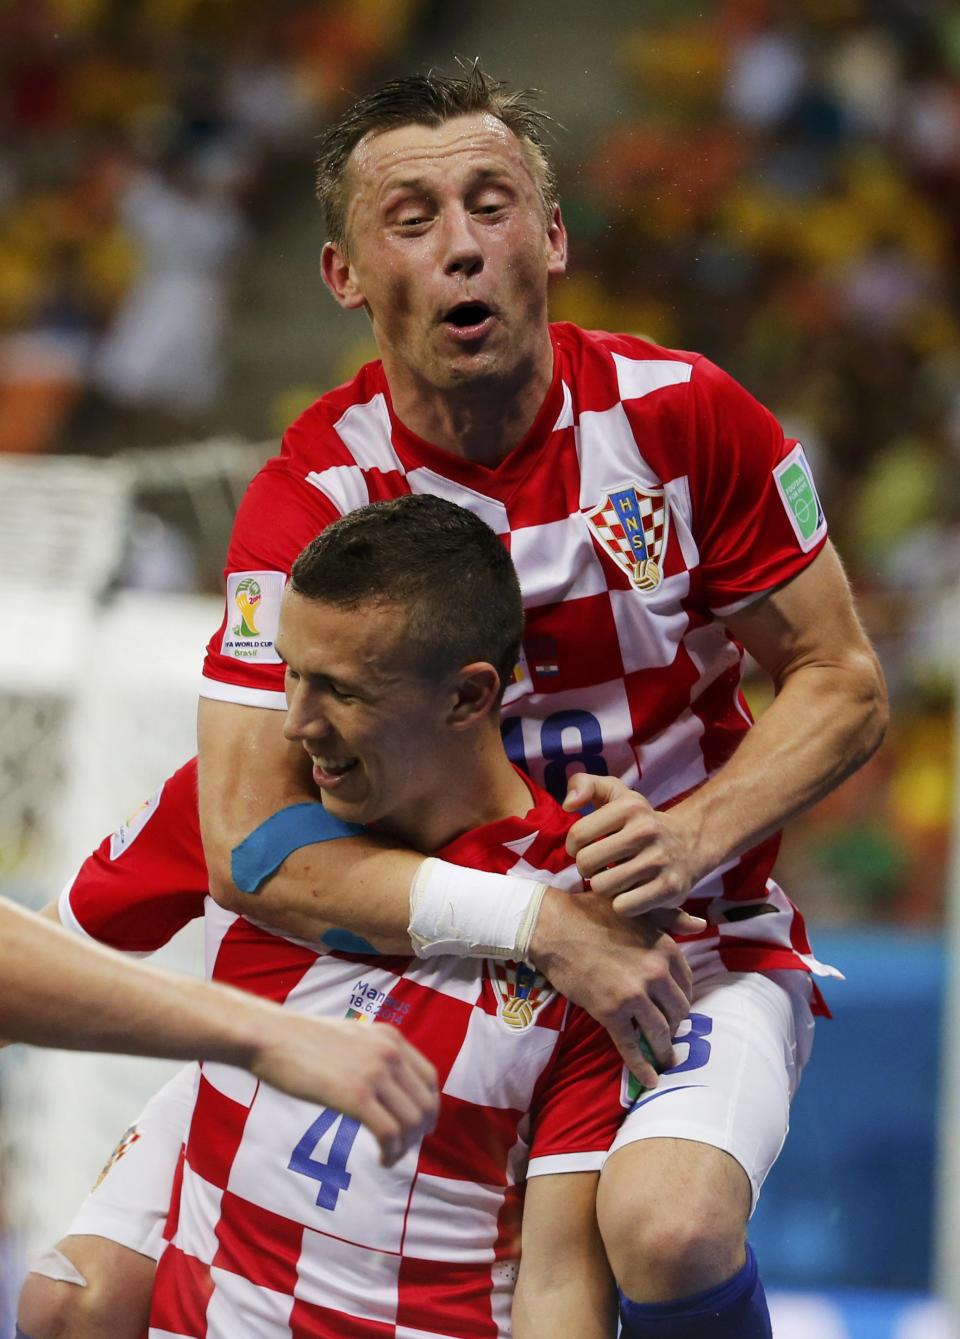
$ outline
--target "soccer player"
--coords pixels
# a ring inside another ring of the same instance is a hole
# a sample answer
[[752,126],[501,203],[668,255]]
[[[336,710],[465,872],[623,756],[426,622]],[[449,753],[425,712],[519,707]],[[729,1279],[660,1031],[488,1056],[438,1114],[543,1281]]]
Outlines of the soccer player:
[[[605,798],[614,777],[626,784],[570,834],[581,872],[625,914],[682,904],[706,917],[710,928],[684,947],[696,977],[728,971],[720,990],[729,1003],[769,989],[786,1016],[790,999],[771,975],[807,950],[771,876],[781,824],[828,792],[872,753],[885,730],[885,693],[876,660],[857,621],[803,450],[749,394],[704,358],[632,338],[547,323],[547,285],[566,265],[566,236],[537,113],[474,69],[462,80],[435,75],[397,80],[362,98],[321,136],[317,185],[329,228],[322,264],[325,283],[342,307],[367,311],[382,358],[301,415],[241,503],[228,556],[226,619],[208,647],[199,726],[201,821],[215,898],[236,910],[249,900],[232,882],[231,851],[268,815],[312,793],[280,736],[281,670],[272,641],[280,592],[295,551],[320,527],[372,498],[433,491],[471,508],[504,538],[517,568],[528,614],[523,659],[504,709],[507,751],[541,784],[574,805]],[[770,1329],[761,1303],[750,1323],[726,1320],[755,1285],[745,1225],[785,1129],[783,1107],[725,1078],[713,1089],[660,1080],[660,1095],[630,1118],[645,1134],[616,1153],[602,1181],[599,1212],[630,1335],[759,1337]],[[258,916],[310,933],[349,889],[350,929],[382,932],[405,925],[418,857],[361,840],[297,849],[258,894]],[[672,1020],[650,1005],[643,949],[632,968],[568,919],[568,900],[547,894],[531,938],[530,958],[562,991],[601,1019],[627,1054],[638,1017],[661,1064],[668,1064]],[[744,647],[773,678],[777,696],[754,726],[739,689]],[[313,780],[349,779],[352,758],[317,756]],[[237,615],[256,587],[256,632]],[[456,914],[457,874],[438,870]],[[743,1045],[764,1046],[752,1022]],[[650,1087],[657,1078],[636,1062],[638,1077]]]
[[[673,1339],[758,1339],[770,1327],[746,1238],[747,1219],[784,1135],[794,1060],[786,1040],[795,1022],[793,993],[809,948],[786,899],[771,877],[781,825],[834,787],[876,749],[886,724],[882,675],[856,618],[803,450],[749,394],[707,360],[632,337],[547,324],[547,286],[565,268],[566,236],[537,110],[475,69],[462,79],[433,75],[396,80],[361,99],[321,137],[318,183],[330,238],[323,251],[323,278],[342,307],[367,310],[382,358],[318,401],[288,430],[281,454],[254,479],[240,508],[227,559],[227,615],[208,647],[199,724],[201,821],[214,898],[229,910],[249,909],[250,895],[233,881],[233,855],[252,831],[333,780],[348,794],[354,758],[319,754],[311,770],[281,736],[282,668],[273,643],[281,593],[295,554],[325,524],[375,498],[430,492],[462,502],[501,535],[516,564],[528,616],[522,659],[504,700],[504,739],[512,758],[570,807],[598,805],[569,835],[582,874],[623,913],[641,920],[652,908],[684,905],[709,923],[680,947],[694,975],[694,1014],[713,1021],[689,1043],[705,1063],[694,1086],[671,1074],[629,1116],[600,1186],[599,1220],[622,1294],[625,1334]],[[361,935],[403,935],[414,885],[430,894],[413,909],[420,951],[476,922],[472,889],[454,869],[382,839],[359,838],[292,848],[257,894],[257,918],[310,940],[334,923]],[[535,915],[528,960],[604,1024],[644,1085],[659,1081],[639,1050],[643,1032],[659,1065],[669,1069],[678,1019],[663,989],[676,951],[646,923],[648,942],[614,949],[606,924],[583,925],[572,900],[550,888]],[[527,889],[507,884],[491,887],[477,941],[509,947],[533,907]],[[755,726],[739,691],[744,649],[772,676],[777,696]],[[737,1060],[757,1067],[756,1081],[736,1083]],[[429,915],[442,901],[452,925]]]
[[[154,1293],[150,1332],[165,1336],[356,1337],[433,1334],[446,1339],[506,1335],[519,1262],[517,1337],[550,1333],[596,1339],[610,1334],[616,1308],[595,1218],[596,1177],[625,1109],[624,1069],[604,1029],[521,963],[444,954],[399,957],[379,957],[363,942],[322,954],[212,906],[207,915],[207,951],[215,976],[285,1001],[288,1008],[395,1025],[435,1060],[443,1080],[437,1128],[388,1173],[378,1165],[357,1122],[244,1085],[214,1066],[203,1070]],[[361,764],[348,781],[323,786],[328,815],[341,812],[473,869],[525,870],[528,877],[580,883],[564,843],[571,819],[508,762],[497,727],[501,688],[515,664],[523,620],[519,588],[507,552],[486,525],[461,508],[436,498],[407,496],[357,512],[332,526],[297,559],[279,625],[290,704],[285,733],[310,751],[352,749]],[[104,939],[123,942],[135,926],[140,948],[163,941],[196,906],[204,869],[195,802],[195,771],[187,767],[171,778],[137,835],[111,863],[105,850],[65,895],[63,917]],[[583,906],[609,918],[606,900],[580,893]],[[521,1260],[518,1233],[523,1178],[527,1179]],[[455,619],[450,615],[464,592],[471,597]],[[256,844],[253,860],[272,859]]]
[[130,961],[99,945],[81,942],[54,923],[0,900],[0,977],[5,985],[0,1000],[0,1031],[6,1040],[60,1048],[119,1052],[179,1059],[203,1059],[248,1070],[256,1079],[306,1101],[336,1106],[370,1127],[387,1162],[393,1164],[436,1115],[436,1076],[432,1066],[394,1032],[356,1034],[337,1021],[306,1019],[286,1014],[273,1004],[223,986],[197,981]]

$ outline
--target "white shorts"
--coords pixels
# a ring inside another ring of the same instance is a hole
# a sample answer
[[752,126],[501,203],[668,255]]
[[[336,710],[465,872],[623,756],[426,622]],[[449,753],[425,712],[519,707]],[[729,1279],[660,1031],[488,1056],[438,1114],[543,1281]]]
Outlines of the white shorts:
[[121,1139],[95,1185],[85,1199],[66,1234],[101,1236],[156,1260],[161,1252],[163,1230],[167,1220],[177,1162],[193,1110],[197,1084],[198,1066],[189,1064],[168,1081],[149,1101],[141,1114]]
[[674,1042],[680,1062],[662,1074],[655,1091],[640,1094],[624,1119],[606,1162],[620,1149],[639,1140],[665,1137],[700,1142],[726,1151],[742,1166],[752,1185],[752,1212],[763,1183],[783,1145],[789,1126],[789,1107],[812,1046],[814,1020],[810,1009],[811,981],[805,971],[787,970],[765,973],[725,973],[713,976],[696,985],[690,1018],[680,1027]]

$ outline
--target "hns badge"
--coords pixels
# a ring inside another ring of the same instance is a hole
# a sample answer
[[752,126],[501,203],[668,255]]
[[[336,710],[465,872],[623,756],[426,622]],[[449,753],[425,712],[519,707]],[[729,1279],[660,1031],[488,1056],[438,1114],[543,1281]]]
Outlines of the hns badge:
[[494,983],[499,998],[498,1015],[512,1030],[526,1030],[533,1024],[535,1013],[553,993],[549,983],[536,970],[524,963],[494,961],[491,965]]
[[628,574],[638,591],[649,592],[657,588],[662,580],[661,558],[666,548],[669,528],[669,509],[664,489],[641,491],[635,484],[627,483],[612,488],[597,507],[585,516],[589,526],[606,551]]

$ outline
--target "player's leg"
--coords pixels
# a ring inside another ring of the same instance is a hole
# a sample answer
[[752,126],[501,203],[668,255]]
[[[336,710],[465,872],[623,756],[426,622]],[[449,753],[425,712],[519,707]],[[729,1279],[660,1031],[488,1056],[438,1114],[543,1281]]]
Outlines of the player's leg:
[[746,1240],[747,1223],[764,1178],[778,1155],[788,1128],[789,1104],[813,1036],[808,981],[799,973],[776,973],[775,978],[743,973],[714,977],[696,992],[690,1020],[676,1040],[680,1063],[663,1076],[655,1092],[640,1096],[624,1122],[602,1176],[598,1199],[598,1218],[610,1262],[620,1287],[623,1339],[767,1339],[771,1332],[769,1314],[754,1258]]
[[135,1124],[123,1136],[95,1186],[79,1210],[65,1238],[35,1261],[20,1294],[17,1322],[20,1333],[28,1339],[139,1339],[145,1335],[157,1258],[160,1252],[177,1162],[193,1106],[196,1082],[196,1066],[187,1066],[150,1100]]

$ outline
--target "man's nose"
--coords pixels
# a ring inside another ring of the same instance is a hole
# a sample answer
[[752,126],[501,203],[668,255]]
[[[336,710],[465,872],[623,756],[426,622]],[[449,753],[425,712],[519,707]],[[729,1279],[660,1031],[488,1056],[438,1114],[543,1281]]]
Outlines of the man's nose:
[[284,723],[283,732],[286,739],[296,742],[321,738],[329,731],[329,723],[322,708],[322,704],[316,694],[308,695],[303,689],[303,685],[298,685],[288,697],[288,705]]
[[467,210],[455,210],[446,215],[443,222],[444,260],[444,270],[447,274],[471,277],[483,270],[484,258],[476,230],[476,225]]

